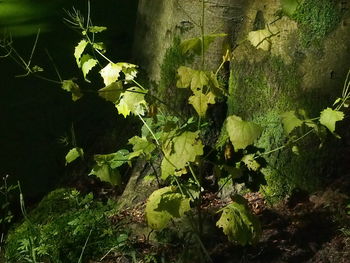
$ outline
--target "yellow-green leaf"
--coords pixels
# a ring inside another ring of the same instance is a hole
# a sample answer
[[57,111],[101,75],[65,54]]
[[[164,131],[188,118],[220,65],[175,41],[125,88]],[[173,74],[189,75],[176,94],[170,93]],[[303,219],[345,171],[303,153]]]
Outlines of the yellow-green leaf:
[[260,29],[262,30],[253,31],[249,32],[248,36],[248,40],[250,41],[252,45],[258,49],[261,49],[267,51],[270,49],[270,45],[271,45],[268,39],[268,38],[273,34],[266,29]]
[[193,106],[198,114],[199,116],[203,117],[207,114],[206,113],[208,107],[208,104],[215,104],[215,95],[211,92],[206,93],[208,94],[204,94],[200,91],[194,92],[194,95],[189,98],[189,104],[193,105]]
[[114,82],[115,82],[119,79],[120,73],[122,70],[122,65],[121,65],[117,63],[108,63],[100,72],[100,74],[102,77],[104,81],[104,84],[107,86]]
[[107,182],[115,186],[121,185],[121,176],[118,170],[114,169],[111,169],[109,165],[107,164],[100,165],[102,166],[97,165],[93,168],[89,175],[94,175],[104,182]]
[[74,56],[76,60],[76,62],[79,68],[81,67],[80,59],[88,43],[86,40],[81,40],[75,48],[74,55]]
[[320,115],[320,123],[325,126],[333,133],[334,133],[335,129],[335,125],[337,121],[340,121],[344,119],[344,113],[340,111],[334,110],[330,108],[326,108],[328,109],[323,110]]
[[208,85],[209,81],[207,74],[203,71],[194,70],[190,68],[184,66],[180,66],[178,70],[178,76],[177,87],[180,88],[186,88],[190,87],[193,92],[195,92],[203,88],[203,87]]
[[248,155],[244,155],[241,160],[248,168],[250,170],[254,171],[258,171],[260,168],[260,164],[256,161],[255,156],[254,154],[246,154]]
[[144,97],[145,97],[146,91],[138,87],[134,87],[127,89],[121,96],[121,98],[119,102],[116,106],[118,110],[119,113],[126,117],[131,113],[135,114],[136,115],[144,115],[145,111],[147,108],[147,104]]
[[83,156],[84,153],[82,148],[76,147],[74,148],[73,148],[69,151],[65,157],[66,162],[66,166],[67,164],[72,162],[78,158]]
[[88,31],[92,33],[99,33],[104,31],[107,30],[107,27],[101,26],[92,26],[88,28]]
[[144,137],[135,136],[130,139],[129,139],[128,143],[133,145],[133,153],[131,153],[132,157],[137,157],[141,155],[145,156],[146,160],[149,160],[151,157],[151,153],[156,149],[156,145],[153,143],[149,141]]
[[303,123],[303,121],[299,119],[296,115],[295,111],[289,111],[282,114],[281,115],[283,127],[286,134],[289,135],[295,128],[300,127]]
[[223,229],[223,231],[231,242],[237,242],[241,245],[253,244],[257,242],[261,234],[261,226],[256,216],[251,213],[247,201],[241,196],[237,195],[233,197],[233,202],[221,210],[222,214],[220,218],[216,224],[218,227]]
[[203,155],[203,145],[199,137],[199,132],[191,132],[187,131],[171,139],[164,143],[163,150],[165,156],[162,161],[161,167],[162,175],[162,179],[166,180],[168,176],[182,174],[186,166],[190,163],[195,161],[197,156]]
[[185,212],[190,211],[190,200],[182,195],[177,191],[176,187],[170,186],[156,190],[152,193],[148,199],[146,205],[145,211],[148,224],[151,228],[156,230],[160,230],[166,227],[172,218],[178,218],[183,216]]
[[79,86],[72,80],[64,80],[62,84],[62,89],[67,91],[71,93],[72,96],[72,100],[75,101],[81,98],[83,95],[81,91]]
[[89,81],[86,77],[88,73],[89,73],[91,69],[97,65],[98,61],[90,56],[91,55],[86,54],[81,57],[81,61],[80,61],[83,74],[86,81]]
[[244,121],[239,117],[234,115],[230,116],[226,119],[226,129],[229,135],[230,140],[236,151],[240,149],[244,149],[245,148],[249,145],[253,144],[256,139],[260,137],[262,130],[262,128],[258,125],[252,122],[248,122]]

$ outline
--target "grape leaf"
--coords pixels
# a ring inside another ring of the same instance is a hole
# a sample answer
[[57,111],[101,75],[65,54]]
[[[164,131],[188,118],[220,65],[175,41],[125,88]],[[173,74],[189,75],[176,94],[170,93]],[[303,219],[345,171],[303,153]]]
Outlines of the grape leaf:
[[72,80],[64,80],[62,84],[62,89],[67,91],[70,92],[71,92],[73,102],[74,101],[76,101],[82,97],[83,95],[81,91],[79,86]]
[[93,67],[97,65],[98,61],[90,56],[91,55],[86,54],[81,57],[81,62],[80,60],[82,70],[84,77],[85,80],[89,82],[89,81],[86,77],[87,75]]
[[182,66],[178,68],[178,76],[177,87],[180,88],[186,88],[190,87],[193,92],[195,92],[201,89],[209,83],[209,79],[205,72],[203,71],[194,70],[190,68],[183,66]]
[[113,82],[107,86],[98,90],[98,92],[99,96],[110,102],[116,103],[120,97],[121,93],[123,92],[123,88],[121,80],[116,82]]
[[125,76],[125,81],[129,81],[134,79],[136,77],[137,71],[137,66],[133,64],[120,62],[118,63],[113,63],[111,62],[105,66],[100,72],[100,74],[102,77],[106,86],[118,80],[120,76],[120,72],[123,72]]
[[146,205],[145,211],[148,224],[151,228],[156,230],[160,230],[166,227],[169,222],[172,218],[178,218],[184,215],[185,212],[190,210],[190,200],[181,195],[177,190],[176,187],[170,186],[156,190],[152,193],[148,199]]
[[336,122],[344,119],[344,113],[340,111],[334,110],[330,108],[326,108],[328,109],[323,110],[320,115],[320,123],[325,126],[326,126],[333,134],[335,130],[335,126]]
[[81,40],[75,48],[74,55],[74,56],[76,60],[76,62],[79,68],[81,67],[81,63],[80,60],[81,56],[85,49],[88,43],[86,40]]
[[194,162],[197,156],[203,155],[203,145],[199,137],[199,131],[193,132],[186,131],[180,135],[173,138],[164,143],[163,148],[164,157],[161,164],[162,179],[166,180],[169,175],[174,175],[178,172],[180,175],[189,162]]
[[236,195],[232,198],[234,202],[228,205],[221,210],[222,214],[220,218],[216,224],[218,227],[223,229],[223,231],[231,242],[236,241],[241,245],[254,244],[259,238],[261,234],[261,227],[259,222],[257,218],[250,212],[248,204],[246,200],[242,196]]
[[66,162],[66,166],[67,164],[72,162],[78,158],[83,156],[84,154],[83,149],[78,147],[74,147],[76,148],[73,148],[69,151],[65,157]]
[[99,33],[104,31],[107,30],[107,27],[101,26],[92,26],[88,28],[88,31],[92,33]]
[[133,146],[133,154],[132,152],[130,158],[139,157],[137,156],[144,155],[146,159],[146,160],[150,160],[151,156],[151,153],[156,149],[156,145],[149,141],[144,137],[135,136],[130,139],[129,140],[129,144],[132,144]]
[[240,149],[244,149],[245,148],[249,145],[253,144],[256,139],[261,135],[262,129],[260,126],[252,122],[249,122],[243,121],[240,117],[233,115],[226,118],[226,129],[228,133],[230,140],[236,151]]
[[[200,37],[196,37],[198,38],[193,38],[185,40],[182,43],[181,41],[180,47],[182,54],[187,54],[192,52],[195,54],[200,55],[202,50],[202,38]],[[215,34],[205,35],[204,38],[204,51],[206,51],[212,42],[216,40],[218,38],[227,36],[227,34],[222,33],[220,34]]]
[[116,106],[118,110],[119,113],[126,117],[131,113],[135,114],[136,115],[144,115],[145,109],[147,108],[147,104],[144,98],[146,93],[146,91],[141,89],[138,87],[134,87],[127,89],[121,96],[121,98],[119,102]]
[[199,116],[203,117],[207,114],[206,113],[208,107],[208,104],[215,104],[215,96],[212,92],[206,93],[208,94],[203,94],[202,91],[198,91],[194,92],[194,95],[189,98],[189,104],[193,105],[193,106],[198,114]]
[[295,128],[300,127],[303,123],[303,121],[299,119],[296,115],[295,111],[289,111],[282,114],[281,115],[283,127],[286,134],[289,135]]
[[252,45],[258,49],[263,49],[261,50],[267,51],[270,49],[270,45],[271,45],[268,39],[272,34],[266,29],[260,29],[262,30],[253,31],[249,32],[248,36],[248,40],[250,41]]

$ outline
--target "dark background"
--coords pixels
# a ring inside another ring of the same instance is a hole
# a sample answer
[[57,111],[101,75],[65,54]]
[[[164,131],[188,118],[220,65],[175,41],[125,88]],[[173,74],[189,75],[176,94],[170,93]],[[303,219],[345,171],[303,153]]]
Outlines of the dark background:
[[[59,183],[64,176],[69,176],[69,168],[65,167],[65,155],[72,146],[72,126],[78,146],[83,148],[87,154],[109,152],[117,149],[118,144],[123,144],[119,139],[125,130],[125,124],[126,120],[118,115],[113,105],[104,101],[93,93],[85,94],[83,98],[76,102],[72,102],[70,94],[62,90],[59,85],[32,77],[15,77],[26,72],[8,58],[0,58],[0,176],[10,175],[10,182],[20,181],[24,192],[29,199],[39,198]],[[78,83],[85,89],[98,89],[103,87],[102,79],[92,85],[82,82],[82,74],[77,68],[73,54],[74,48],[81,38],[80,34],[63,23],[63,18],[67,16],[64,9],[69,10],[74,6],[86,15],[87,1],[76,1],[66,0],[54,1],[14,0],[17,4],[30,5],[38,9],[36,13],[27,17],[21,16],[21,21],[4,16],[1,12],[1,4],[12,0],[3,0],[0,4],[0,32],[14,25],[19,28],[30,25],[34,28],[40,24],[45,26],[45,30],[41,33],[34,57],[32,65],[38,65],[44,68],[43,75],[58,80],[52,63],[48,57],[45,50],[49,52],[63,79],[70,79],[74,77],[79,77]],[[130,61],[134,26],[136,18],[138,0],[91,0],[91,17],[94,25],[106,26],[109,30],[97,36],[107,45],[107,54],[114,62],[125,61]],[[26,60],[29,56],[35,39],[36,29],[31,31],[25,28],[21,31],[13,31],[13,44],[16,49]],[[69,144],[60,143],[61,138],[66,138]]]

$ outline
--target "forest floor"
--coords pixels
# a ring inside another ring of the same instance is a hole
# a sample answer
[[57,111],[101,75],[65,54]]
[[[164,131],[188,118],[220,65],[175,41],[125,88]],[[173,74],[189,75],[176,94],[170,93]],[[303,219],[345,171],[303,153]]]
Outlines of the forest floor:
[[[349,197],[344,193],[349,191],[350,181],[345,177],[330,185],[324,190],[312,195],[302,192],[296,192],[289,198],[273,206],[269,205],[259,193],[250,193],[245,195],[253,211],[259,218],[262,224],[262,236],[258,243],[253,246],[242,247],[228,242],[225,236],[212,236],[211,245],[207,245],[207,251],[214,263],[257,263],[261,262],[280,263],[306,262],[311,263],[350,263],[350,217],[349,210],[344,209],[348,203]],[[142,238],[135,242],[135,246],[145,254],[159,252],[160,247]],[[142,222],[144,213],[144,203],[132,210],[125,211],[124,216],[130,216],[137,222]],[[132,262],[120,254],[112,254],[101,261],[105,263],[120,262],[125,263]],[[163,253],[173,254],[175,259],[178,252],[175,248],[163,247]],[[214,206],[221,202],[210,195],[207,200]],[[201,261],[189,259],[185,262],[201,263]]]

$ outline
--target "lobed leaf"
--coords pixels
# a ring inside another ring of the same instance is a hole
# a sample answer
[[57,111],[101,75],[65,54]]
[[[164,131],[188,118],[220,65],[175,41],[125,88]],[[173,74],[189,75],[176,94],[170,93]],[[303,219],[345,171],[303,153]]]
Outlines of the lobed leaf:
[[74,54],[75,60],[76,58],[76,62],[79,68],[81,67],[81,63],[80,60],[81,56],[83,53],[88,43],[86,40],[81,40],[75,48]]
[[295,128],[300,127],[303,123],[303,121],[298,118],[295,112],[296,111],[289,111],[282,114],[281,115],[283,127],[286,134],[289,135]]
[[146,91],[138,87],[134,87],[127,89],[121,96],[121,98],[119,102],[116,106],[118,110],[119,113],[126,117],[131,113],[135,114],[136,115],[144,115],[145,109],[147,108],[147,104],[145,100]]
[[133,153],[131,153],[131,158],[137,157],[141,155],[145,156],[146,160],[150,160],[151,158],[151,153],[156,149],[156,145],[153,143],[149,141],[144,137],[135,136],[130,139],[129,140],[129,144],[132,144],[133,146]]
[[240,149],[244,149],[245,148],[249,145],[253,144],[256,139],[260,137],[262,130],[262,128],[258,125],[252,122],[249,122],[243,121],[240,117],[233,115],[226,118],[226,129],[228,133],[230,140],[236,151]]
[[337,121],[340,121],[344,119],[344,113],[340,111],[334,110],[330,108],[326,108],[328,109],[323,110],[320,115],[320,123],[325,126],[333,133],[335,132],[335,125]]
[[151,228],[156,230],[160,230],[166,227],[169,222],[172,218],[179,218],[183,216],[185,212],[190,211],[190,200],[177,191],[177,187],[169,186],[157,190],[152,193],[148,199],[146,205],[145,211],[148,224]]
[[261,234],[261,227],[259,222],[257,218],[251,213],[249,208],[248,203],[242,196],[236,195],[233,199],[233,203],[228,205],[222,210],[222,214],[220,218],[216,224],[218,227],[223,229],[223,231],[227,236],[230,241],[236,241],[241,245],[254,244],[259,238]]
[[260,29],[262,30],[258,30],[249,32],[248,37],[248,39],[252,45],[258,49],[263,49],[261,50],[268,51],[270,48],[271,43],[267,39],[273,34],[270,32],[266,29]]
[[167,179],[171,175],[182,174],[185,168],[190,162],[194,162],[197,156],[203,155],[203,145],[199,137],[199,131],[193,132],[185,131],[181,135],[174,137],[166,142],[163,147],[164,157],[161,164],[162,179]]
[[208,104],[215,104],[215,95],[211,92],[206,93],[208,94],[203,94],[202,91],[198,91],[194,92],[194,95],[189,98],[189,104],[193,105],[194,109],[195,109],[199,116],[203,117],[207,114],[206,113],[208,107]]

